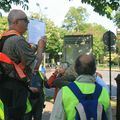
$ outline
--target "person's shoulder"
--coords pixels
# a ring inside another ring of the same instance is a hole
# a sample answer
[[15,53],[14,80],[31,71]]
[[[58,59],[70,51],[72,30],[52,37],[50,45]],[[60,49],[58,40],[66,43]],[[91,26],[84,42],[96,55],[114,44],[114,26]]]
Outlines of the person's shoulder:
[[7,40],[7,41],[15,43],[21,41],[25,41],[24,37],[20,36],[19,36],[13,35],[15,36],[10,36]]
[[17,41],[21,40],[24,40],[25,42],[25,38],[22,36],[13,36],[13,39],[14,37]]
[[14,38],[17,44],[24,44],[29,45],[29,44],[25,39],[23,36],[13,36],[13,40]]
[[15,36],[11,36],[9,37],[5,40],[5,44],[3,45],[9,45],[9,44],[13,46],[13,45],[17,45],[17,42],[20,40],[24,40],[24,38],[23,37],[14,35]]

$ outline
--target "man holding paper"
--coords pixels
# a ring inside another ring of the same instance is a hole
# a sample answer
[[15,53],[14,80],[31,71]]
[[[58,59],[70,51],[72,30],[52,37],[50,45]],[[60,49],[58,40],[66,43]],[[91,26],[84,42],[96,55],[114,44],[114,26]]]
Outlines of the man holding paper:
[[[8,101],[4,104],[6,105],[5,115],[7,115],[7,120],[24,120],[24,115],[26,111],[26,106],[27,96],[28,91],[26,85],[27,82],[32,78],[34,74],[33,73],[37,71],[38,71],[39,65],[41,64],[42,58],[42,54],[46,45],[46,37],[41,37],[41,38],[38,42],[38,44],[36,50],[36,51],[32,49],[30,45],[25,39],[22,35],[26,32],[27,28],[29,22],[27,17],[25,13],[21,10],[15,9],[12,10],[11,10],[8,16],[8,20],[9,30],[2,34],[2,38],[4,38],[5,43],[4,41],[3,47],[1,52],[5,54],[7,56],[18,66],[23,70],[23,74],[24,72],[26,77],[25,81],[20,78],[18,74],[19,71],[16,72],[16,71],[12,65],[5,63],[1,63],[2,66],[4,70],[4,74],[9,78],[5,80],[4,79],[3,84],[0,84],[0,93],[0,100],[2,97],[2,99],[6,98],[7,100]],[[4,89],[4,91],[2,90],[1,89]]]

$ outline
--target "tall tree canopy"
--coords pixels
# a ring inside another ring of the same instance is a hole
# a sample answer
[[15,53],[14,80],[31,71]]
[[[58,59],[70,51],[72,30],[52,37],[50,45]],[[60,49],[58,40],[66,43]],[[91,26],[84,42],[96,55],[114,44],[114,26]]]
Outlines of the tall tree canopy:
[[[86,3],[89,4],[94,7],[94,11],[98,12],[100,15],[105,15],[109,18],[111,18],[111,14],[113,10],[117,11],[120,5],[120,1],[118,0],[81,0],[82,3]],[[24,9],[28,9],[28,5],[26,4],[30,1],[28,0],[0,0],[0,9],[2,9],[7,12],[11,9],[11,5],[12,3],[18,5],[18,4],[22,6]],[[68,0],[70,1],[72,0]]]
[[88,14],[85,8],[81,7],[75,8],[76,7],[71,7],[67,13],[64,19],[64,22],[63,27],[69,31],[76,31],[77,32],[82,30],[82,32],[84,28],[84,24],[86,19],[88,15]]

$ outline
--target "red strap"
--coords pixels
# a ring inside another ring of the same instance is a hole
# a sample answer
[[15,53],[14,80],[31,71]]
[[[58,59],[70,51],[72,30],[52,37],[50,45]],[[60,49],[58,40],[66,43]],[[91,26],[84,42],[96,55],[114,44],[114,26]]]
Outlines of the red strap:
[[0,52],[0,62],[3,62],[9,64],[14,65],[16,71],[21,79],[26,77],[26,76],[22,69],[13,61],[6,55],[4,53]]

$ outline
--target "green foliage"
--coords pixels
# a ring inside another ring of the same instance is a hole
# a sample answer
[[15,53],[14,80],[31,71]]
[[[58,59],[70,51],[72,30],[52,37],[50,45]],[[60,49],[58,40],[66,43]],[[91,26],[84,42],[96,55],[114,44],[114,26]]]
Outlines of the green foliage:
[[88,13],[87,13],[85,8],[81,7],[75,8],[76,7],[71,7],[65,17],[63,27],[64,28],[69,31],[76,31],[77,32],[82,30],[83,32],[84,28],[84,23],[88,15]]
[[59,56],[58,57],[58,52],[62,52],[63,48],[62,50],[63,46],[63,38],[65,34],[65,30],[62,29],[55,26],[53,22],[48,19],[45,19],[46,27],[46,33],[48,40],[46,50],[47,53],[50,53],[50,57],[51,59],[54,58],[57,60]]
[[120,5],[120,1],[118,0],[80,0],[83,2],[81,3],[86,3],[91,5],[92,6],[93,6],[95,12],[97,12],[101,15],[105,15],[109,18],[111,19],[113,17],[111,15],[112,11],[115,11],[113,10],[117,11],[118,10]]
[[104,55],[104,45],[102,37],[103,39],[103,35],[106,30],[103,26],[96,24],[89,24],[87,28],[87,29],[86,33],[91,34],[93,34],[93,53],[96,57],[96,58],[100,64],[100,61],[101,63]]
[[113,20],[114,22],[115,24],[116,22],[117,27],[120,28],[120,10],[117,12],[116,13]]
[[[111,56],[111,62],[116,65],[120,64],[119,63],[120,58],[119,58],[118,54],[114,53],[112,53]],[[107,63],[109,60],[109,55],[108,53],[105,57],[104,55],[104,63]]]
[[30,18],[39,19],[40,19],[40,14],[38,13],[31,12],[30,14]]
[[5,17],[0,17],[0,33],[2,33],[8,29],[7,18]]
[[28,9],[28,4],[27,6],[28,0],[0,0],[0,9],[2,9],[6,12],[9,12],[11,8],[12,3],[13,4],[17,5],[21,5],[23,9]]

